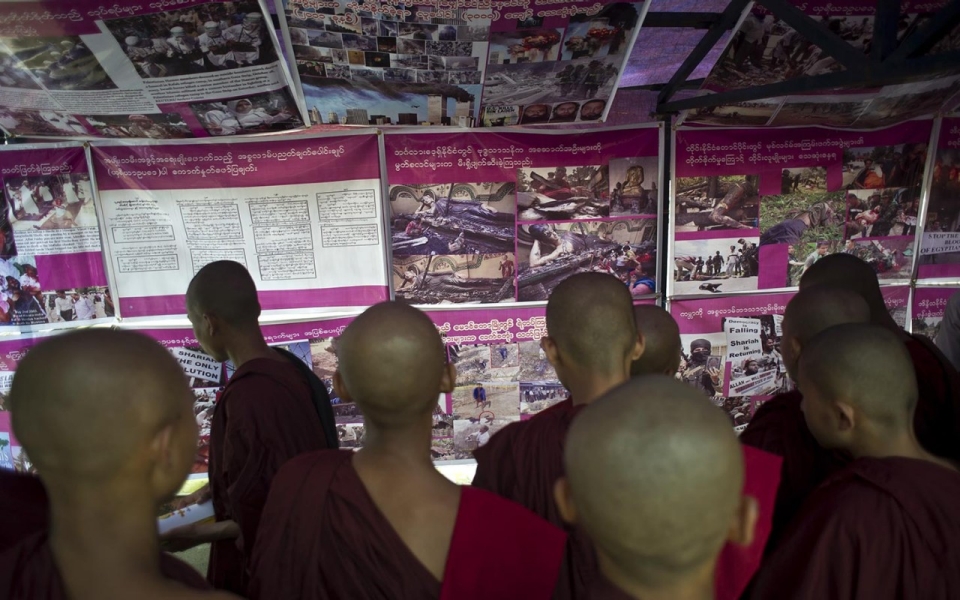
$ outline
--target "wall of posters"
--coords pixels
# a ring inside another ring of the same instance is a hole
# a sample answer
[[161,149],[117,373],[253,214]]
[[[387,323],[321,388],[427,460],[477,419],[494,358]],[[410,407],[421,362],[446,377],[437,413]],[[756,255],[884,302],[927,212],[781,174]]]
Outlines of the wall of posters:
[[175,3],[126,3],[105,7],[95,0],[59,1],[49,2],[13,2],[4,4],[4,19],[0,27],[0,126],[11,135],[168,139],[236,135],[288,130],[304,125],[268,12],[259,0],[221,1],[179,0],[173,10],[157,10]]
[[491,126],[602,120],[608,112],[619,77],[646,10],[645,3],[571,1],[559,8],[544,0],[524,0],[505,10],[479,6],[474,2],[455,2],[434,6],[389,2],[367,5],[345,1],[288,0],[285,4],[286,25],[285,38],[292,51],[311,123],[363,125],[424,125]]
[[58,324],[114,318],[115,310],[104,267],[98,218],[86,152],[80,144],[58,144],[38,146],[0,146],[0,278],[0,325],[33,328]]
[[647,127],[575,134],[505,133],[450,134],[446,133],[387,134],[385,138],[393,259],[393,288],[397,297],[418,304],[546,301],[551,290],[565,277],[583,271],[609,272],[620,276],[637,297],[657,293],[659,129]]
[[934,340],[939,332],[949,299],[960,290],[958,287],[919,287],[914,291],[911,316],[912,320],[912,333],[923,335]]
[[31,336],[4,337],[0,342],[0,469],[13,469],[24,472],[36,472],[14,433],[11,424],[11,416],[8,398],[15,370],[18,364],[32,347],[42,339]]
[[263,310],[314,309],[368,305],[387,298],[382,225],[378,137],[370,132],[329,137],[199,144],[162,143],[101,145],[94,148],[93,154],[113,277],[123,318],[185,314],[183,296],[192,276],[208,262],[231,259],[246,265],[258,286]]
[[802,273],[824,255],[837,252],[852,253],[873,265],[882,281],[908,281],[912,275],[914,244],[931,121],[917,121],[882,130],[863,132],[805,128],[778,130],[727,130],[681,129],[676,136],[676,176],[674,192],[673,294],[679,296],[739,292],[797,286]]

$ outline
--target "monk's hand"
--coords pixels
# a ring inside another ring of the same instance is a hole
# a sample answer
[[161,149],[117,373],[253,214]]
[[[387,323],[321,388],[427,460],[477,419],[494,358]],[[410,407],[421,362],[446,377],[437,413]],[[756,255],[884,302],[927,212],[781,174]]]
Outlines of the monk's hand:
[[197,524],[187,524],[170,530],[160,536],[161,549],[167,552],[181,552],[195,547],[204,543],[205,541],[198,530]]

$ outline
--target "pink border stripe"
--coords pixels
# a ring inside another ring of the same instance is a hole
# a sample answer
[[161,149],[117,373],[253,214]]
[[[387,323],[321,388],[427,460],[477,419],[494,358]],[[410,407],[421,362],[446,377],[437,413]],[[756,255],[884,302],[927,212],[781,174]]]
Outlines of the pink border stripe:
[[36,255],[36,265],[41,281],[45,290],[69,289],[78,287],[97,286],[104,286],[109,285],[103,267],[102,252],[87,252],[56,255]]
[[[273,291],[259,291],[259,299],[264,310],[273,310],[332,307],[368,306],[388,299],[389,291],[387,286],[356,286],[313,290]],[[179,315],[185,314],[184,295],[168,295],[145,297],[121,297],[121,316],[126,317],[137,317]]]
[[960,273],[960,263],[947,263],[945,264],[930,264],[920,265],[918,271],[918,279],[956,278]]

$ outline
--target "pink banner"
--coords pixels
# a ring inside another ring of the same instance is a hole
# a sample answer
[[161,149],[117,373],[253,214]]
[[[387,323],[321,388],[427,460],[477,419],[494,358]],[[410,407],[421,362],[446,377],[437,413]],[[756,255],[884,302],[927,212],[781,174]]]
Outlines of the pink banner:
[[939,331],[949,299],[955,294],[960,292],[960,287],[936,287],[934,288],[916,288],[914,292],[912,311],[912,332],[934,339]]
[[398,297],[417,304],[523,301],[544,301],[561,280],[576,272],[597,271],[618,275],[637,298],[657,293],[659,133],[658,128],[634,128],[558,135],[534,133],[387,134],[385,143],[390,205],[394,288]]
[[103,262],[99,222],[84,148],[78,144],[63,144],[37,148],[7,146],[0,150],[0,259],[0,288],[4,292],[0,301],[0,323],[25,328],[56,323],[112,318],[114,313]]
[[921,254],[917,278],[924,279],[955,280],[960,279],[960,118],[944,118],[942,122],[938,140],[937,152],[929,195],[929,203],[920,250]]
[[910,123],[871,133],[807,128],[768,130],[681,130],[677,133],[674,220],[674,296],[732,292],[795,287],[805,271],[822,257],[838,251],[854,255],[871,264],[883,281],[906,281],[911,279],[915,236],[931,121]]
[[277,185],[279,181],[285,184],[328,182],[379,178],[379,157],[377,135],[358,135],[259,141],[225,141],[219,144],[199,145],[154,145],[93,146],[94,165],[99,190],[139,189],[144,190],[203,189]]

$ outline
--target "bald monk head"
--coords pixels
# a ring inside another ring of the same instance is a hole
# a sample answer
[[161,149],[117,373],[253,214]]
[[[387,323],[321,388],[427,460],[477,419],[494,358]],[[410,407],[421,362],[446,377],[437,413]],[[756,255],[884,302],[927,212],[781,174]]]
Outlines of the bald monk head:
[[805,345],[817,334],[833,326],[850,323],[869,323],[871,316],[870,308],[860,295],[848,289],[822,285],[803,288],[788,303],[782,324],[782,332],[781,353],[789,375],[796,382],[798,361]]
[[[560,380],[571,392],[576,403],[588,403],[604,391],[628,379],[631,362],[640,357],[643,351],[643,340],[637,333],[633,315],[632,299],[629,290],[619,279],[608,274],[583,273],[571,276],[560,283],[550,295],[546,310],[547,336],[541,339],[541,345]],[[604,380],[611,385],[602,390]]]
[[[49,540],[63,581],[73,597],[116,598],[110,590],[136,591],[138,597],[192,597],[193,592],[161,577],[159,566],[159,543],[155,520],[161,504],[171,498],[181,486],[194,462],[198,433],[193,411],[193,397],[181,368],[169,352],[149,338],[133,332],[102,329],[89,329],[56,336],[34,347],[18,366],[10,392],[13,427],[49,493],[52,523]],[[52,375],[51,364],[58,366]]]
[[339,338],[338,354],[339,365],[334,377],[334,385],[341,400],[355,401],[363,412],[366,424],[380,428],[403,427],[418,423],[432,423],[432,414],[440,393],[452,392],[455,381],[455,367],[447,363],[444,346],[435,326],[424,313],[408,305],[396,302],[385,302],[369,308],[352,322]]
[[231,261],[217,261],[206,265],[197,272],[188,287],[186,295],[187,315],[192,325],[197,339],[204,351],[219,361],[231,359],[230,352],[236,347],[247,343],[264,344],[258,322],[261,310],[254,281],[245,267],[239,263]]
[[564,520],[581,525],[596,545],[601,571],[612,583],[634,597],[681,597],[680,591],[704,590],[702,597],[712,597],[714,567],[724,543],[750,544],[756,517],[756,502],[743,496],[744,466],[740,446],[727,416],[695,390],[665,375],[640,376],[618,387],[587,407],[571,426],[565,449],[566,478],[559,481],[554,491]]
[[643,354],[631,363],[631,376],[656,374],[673,375],[678,371],[682,350],[679,333],[679,328],[676,322],[669,312],[660,307],[653,305],[639,305],[634,307],[634,316],[638,333],[642,336],[644,344]]
[[911,358],[905,346],[894,333],[884,328],[867,324],[844,324],[822,331],[808,343],[799,361],[799,388],[803,395],[802,407],[809,429],[823,448],[846,450],[856,457],[868,455],[881,456],[899,453],[892,450],[915,446],[914,451],[922,452],[913,432],[913,411],[918,399],[918,390]]
[[839,253],[826,256],[818,261],[803,274],[799,286],[801,291],[811,287],[824,286],[847,290],[860,296],[866,303],[870,310],[872,323],[895,331],[902,336],[906,335],[892,318],[885,304],[876,273],[868,264],[852,255]]

